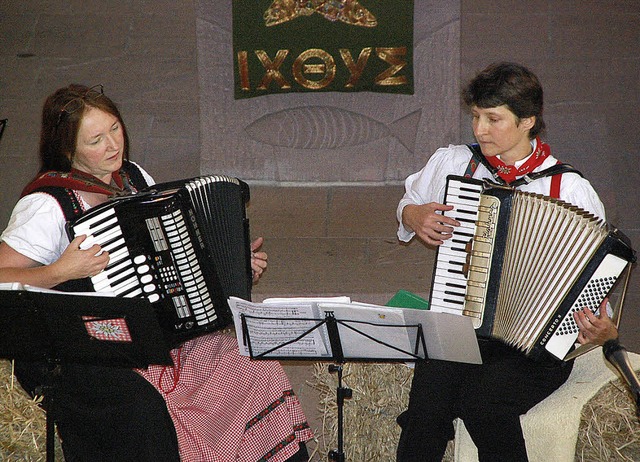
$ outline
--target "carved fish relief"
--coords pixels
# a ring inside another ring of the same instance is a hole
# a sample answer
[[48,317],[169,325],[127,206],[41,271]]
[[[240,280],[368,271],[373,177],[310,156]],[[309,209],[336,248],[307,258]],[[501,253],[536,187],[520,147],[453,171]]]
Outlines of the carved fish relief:
[[291,108],[268,114],[256,120],[244,128],[252,139],[269,145],[300,149],[329,149],[366,144],[388,136],[393,136],[412,153],[414,150],[421,113],[421,108],[387,125],[370,117],[341,108],[322,106],[308,106]]

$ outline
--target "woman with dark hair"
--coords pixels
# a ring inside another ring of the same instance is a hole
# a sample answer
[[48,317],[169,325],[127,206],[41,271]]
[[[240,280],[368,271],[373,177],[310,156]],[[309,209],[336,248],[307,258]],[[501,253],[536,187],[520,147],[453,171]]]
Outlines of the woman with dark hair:
[[516,125],[522,119],[535,116],[535,121],[529,132],[529,138],[534,139],[544,131],[545,125],[543,118],[543,89],[537,77],[527,69],[517,64],[504,62],[491,65],[478,74],[462,91],[462,97],[465,104],[469,109],[475,106],[479,108],[494,108],[505,105],[516,117]]
[[[55,402],[55,415],[66,461],[259,461],[302,461],[308,458],[305,442],[313,436],[298,401],[280,364],[273,361],[252,361],[239,354],[235,338],[221,332],[214,332],[189,340],[171,351],[173,367],[153,365],[143,370],[68,364],[59,365],[52,371],[44,364],[16,362],[16,375],[25,389],[31,393],[48,380],[55,385],[47,397]],[[87,279],[103,270],[109,261],[109,254],[96,245],[83,250],[84,235],[68,241],[64,224],[84,211],[104,202],[113,194],[133,192],[152,184],[153,180],[140,166],[128,160],[128,138],[125,125],[116,106],[103,92],[102,86],[71,85],[54,92],[43,106],[40,151],[41,166],[39,174],[24,190],[0,239],[0,282],[19,282],[39,287],[75,291],[91,289]],[[262,238],[251,243],[255,283],[267,265],[267,255],[259,250]]]
[[[478,338],[483,364],[477,365],[430,360],[416,362],[408,409],[397,418],[402,430],[397,453],[397,461],[441,461],[449,440],[454,438],[453,420],[461,417],[478,449],[480,462],[515,462],[528,460],[519,417],[551,394],[567,380],[574,363],[558,361],[550,355],[540,361],[531,360],[518,350],[496,340]],[[397,208],[398,238],[408,243],[415,235],[429,245],[439,246],[452,237],[452,232],[461,223],[441,213],[454,208],[443,204],[447,175],[495,179],[514,185],[525,175],[542,171],[559,163],[539,136],[545,125],[543,119],[543,90],[536,76],[525,67],[512,63],[497,63],[489,66],[474,77],[461,94],[471,113],[473,131],[478,144],[474,146],[452,145],[437,150],[422,170],[409,176],[405,183],[405,193]],[[522,182],[518,189],[561,199],[584,209],[604,219],[603,205],[589,182],[576,173],[569,172],[559,175],[542,177],[530,182]],[[581,331],[578,340],[582,343],[602,344],[606,339],[617,337],[617,329],[608,317],[604,302],[597,317],[587,309],[575,315]]]

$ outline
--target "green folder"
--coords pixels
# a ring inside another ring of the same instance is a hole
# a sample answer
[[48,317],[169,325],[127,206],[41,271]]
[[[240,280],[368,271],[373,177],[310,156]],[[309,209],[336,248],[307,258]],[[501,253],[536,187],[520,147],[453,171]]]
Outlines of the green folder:
[[386,303],[386,306],[395,307],[406,308],[425,309],[429,309],[429,302],[425,299],[411,292],[401,289]]

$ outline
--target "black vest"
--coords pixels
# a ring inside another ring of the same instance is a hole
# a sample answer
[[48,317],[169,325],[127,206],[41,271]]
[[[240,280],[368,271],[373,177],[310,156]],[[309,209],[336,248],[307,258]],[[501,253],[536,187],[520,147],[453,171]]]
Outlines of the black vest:
[[[83,212],[83,208],[79,199],[72,189],[55,186],[44,186],[32,191],[48,194],[56,199],[62,210],[66,221],[71,221],[80,216]],[[140,169],[133,163],[125,161],[120,171],[121,175],[126,178],[127,182],[137,190],[147,187],[148,185]],[[94,291],[89,278],[84,278],[64,282],[54,287],[55,290],[70,292],[90,292]]]

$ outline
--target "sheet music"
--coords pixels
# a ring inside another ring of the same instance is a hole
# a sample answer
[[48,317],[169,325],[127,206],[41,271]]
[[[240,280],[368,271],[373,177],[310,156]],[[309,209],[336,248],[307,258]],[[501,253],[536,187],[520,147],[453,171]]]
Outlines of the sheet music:
[[306,304],[321,303],[351,303],[350,297],[346,296],[337,296],[333,297],[276,297],[264,299],[262,303],[277,304],[297,304],[302,303]]
[[[303,319],[318,319],[317,305],[310,300],[290,300],[285,303],[254,303],[235,297],[230,297],[228,302],[233,314],[234,322],[240,353],[246,356],[250,356],[249,345],[245,340],[243,334],[241,315],[250,316],[245,318],[249,328],[251,345],[254,355],[277,347],[302,335],[316,326],[318,322]],[[317,328],[310,332],[301,339],[290,345],[279,348],[275,354],[279,356],[302,357],[317,357],[330,356],[328,338]]]
[[[475,332],[471,321],[466,317],[417,309],[381,306],[357,302],[344,302],[344,298],[307,298],[273,299],[266,303],[254,303],[231,296],[229,303],[233,316],[240,353],[247,356],[257,356],[292,359],[301,358],[333,358],[327,325],[327,313],[331,312],[335,320],[344,359],[395,361],[413,361],[419,357],[479,364],[481,360]],[[251,343],[251,353],[244,337],[241,314],[245,315]],[[303,338],[281,348],[276,348],[306,333]],[[419,340],[425,338],[426,354]]]
[[408,353],[414,352],[415,344],[410,341],[408,330],[401,327],[406,325],[402,309],[386,307],[355,302],[350,304],[340,303],[319,303],[318,307],[323,313],[333,312],[336,319],[340,320],[338,327],[344,356],[365,359],[369,358],[373,359],[380,358],[408,360],[414,359]]

